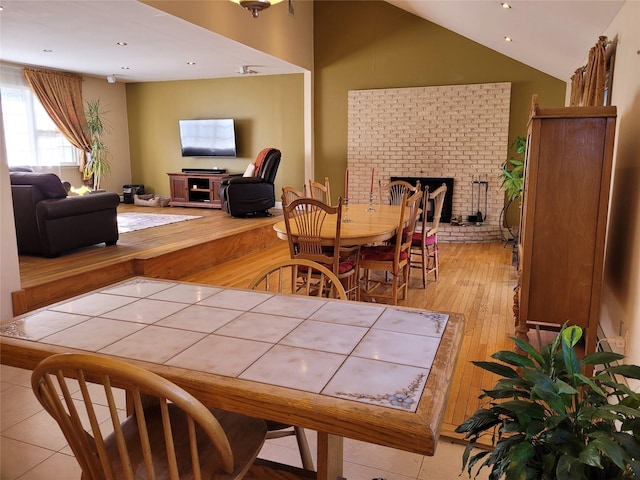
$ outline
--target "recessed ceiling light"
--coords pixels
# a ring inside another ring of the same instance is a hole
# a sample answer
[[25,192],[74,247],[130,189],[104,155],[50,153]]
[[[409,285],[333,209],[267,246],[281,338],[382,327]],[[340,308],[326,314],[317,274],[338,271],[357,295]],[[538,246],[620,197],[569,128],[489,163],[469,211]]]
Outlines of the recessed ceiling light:
[[50,49],[43,49],[43,52],[46,53],[51,53],[54,51]]
[[187,64],[188,65],[196,65],[196,62],[192,61],[188,61]]
[[117,45],[120,46],[127,46],[127,43],[125,42],[117,42]]
[[512,38],[508,36],[505,36],[504,39],[507,42],[512,42]]
[[123,66],[120,68],[123,70],[129,70],[130,68],[131,67]]
[[506,9],[510,9],[512,8],[510,4],[506,2],[502,2],[501,4],[502,8]]

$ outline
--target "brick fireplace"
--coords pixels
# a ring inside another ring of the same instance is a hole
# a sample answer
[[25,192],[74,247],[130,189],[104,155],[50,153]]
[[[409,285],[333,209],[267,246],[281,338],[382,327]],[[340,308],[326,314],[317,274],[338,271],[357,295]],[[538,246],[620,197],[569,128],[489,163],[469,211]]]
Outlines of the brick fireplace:
[[[350,200],[363,203],[368,201],[372,172],[374,177],[374,198],[378,201],[378,181],[385,183],[396,177],[431,178],[452,178],[453,184],[450,201],[451,215],[464,219],[466,226],[442,225],[438,240],[461,242],[493,241],[501,239],[499,219],[504,200],[504,195],[498,180],[499,168],[507,155],[510,99],[510,83],[485,84],[350,91],[348,98],[348,159]],[[478,179],[487,182],[486,209],[482,198],[484,220],[480,225],[465,222],[469,215],[475,215],[477,208],[472,203],[474,184]]]

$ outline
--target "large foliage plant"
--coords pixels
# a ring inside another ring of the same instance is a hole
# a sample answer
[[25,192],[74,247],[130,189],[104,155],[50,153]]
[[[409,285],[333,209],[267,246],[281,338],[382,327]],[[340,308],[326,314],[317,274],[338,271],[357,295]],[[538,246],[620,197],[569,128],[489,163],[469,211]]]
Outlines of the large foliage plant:
[[100,103],[100,99],[86,101],[85,104],[86,127],[91,144],[91,151],[83,172],[84,180],[92,179],[94,191],[100,189],[102,177],[111,173],[111,167],[109,159],[110,153],[107,146],[104,141],[104,136],[109,132],[109,127],[104,118],[105,113]]
[[[488,402],[455,430],[464,434],[468,443],[463,455],[463,467],[470,477],[484,468],[490,468],[489,480],[526,480],[601,480],[640,478],[640,395],[629,388],[627,379],[640,379],[640,367],[618,363],[624,356],[611,352],[589,353],[580,360],[574,348],[582,336],[582,328],[575,326],[563,327],[553,342],[538,349],[522,339],[513,338],[519,351],[499,351],[491,356],[499,362],[487,361],[472,362],[477,366],[501,377],[491,390],[486,390],[479,396]],[[474,449],[478,440],[489,435],[494,449]]]

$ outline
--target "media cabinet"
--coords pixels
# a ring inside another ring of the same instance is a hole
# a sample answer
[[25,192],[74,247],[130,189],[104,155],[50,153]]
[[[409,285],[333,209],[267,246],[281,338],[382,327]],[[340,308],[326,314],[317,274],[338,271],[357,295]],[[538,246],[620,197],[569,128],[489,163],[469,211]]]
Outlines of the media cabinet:
[[170,192],[171,200],[169,204],[171,206],[210,208],[221,208],[221,201],[218,195],[218,192],[221,181],[229,175],[225,173],[168,173],[170,181]]

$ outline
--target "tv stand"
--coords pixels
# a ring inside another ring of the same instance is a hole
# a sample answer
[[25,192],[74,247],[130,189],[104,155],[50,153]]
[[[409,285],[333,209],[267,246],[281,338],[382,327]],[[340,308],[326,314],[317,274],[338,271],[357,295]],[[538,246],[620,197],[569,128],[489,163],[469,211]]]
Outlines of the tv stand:
[[226,173],[186,173],[183,168],[183,173],[168,173],[170,181],[170,190],[171,200],[169,205],[173,206],[211,208],[221,208],[221,201],[218,195],[218,191],[222,180],[228,176]]

